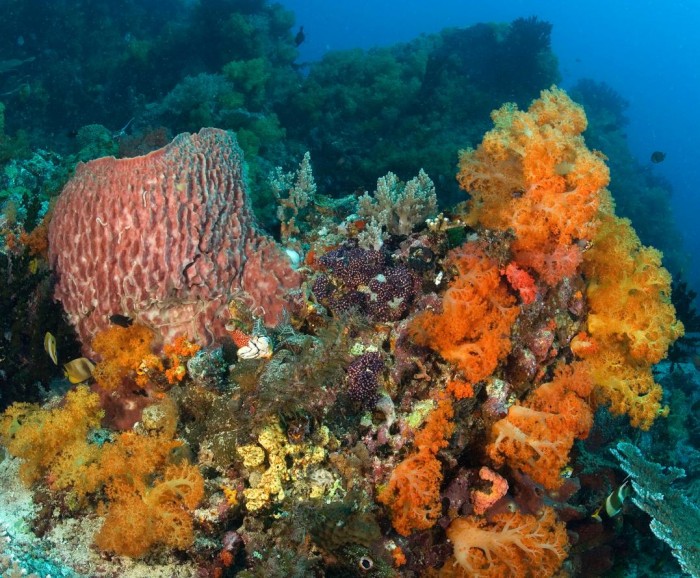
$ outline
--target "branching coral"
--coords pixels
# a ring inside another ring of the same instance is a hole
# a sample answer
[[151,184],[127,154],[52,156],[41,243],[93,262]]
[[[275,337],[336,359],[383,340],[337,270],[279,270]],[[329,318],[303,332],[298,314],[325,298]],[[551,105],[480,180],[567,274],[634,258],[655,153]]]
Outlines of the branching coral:
[[447,534],[454,547],[454,560],[447,562],[441,571],[440,576],[479,578],[546,578],[553,576],[565,558],[568,541],[564,523],[557,522],[555,512],[550,508],[545,508],[541,516],[525,515],[517,512],[495,515],[491,524],[481,517],[456,518],[448,527]]
[[409,235],[417,224],[421,224],[436,213],[437,201],[434,184],[425,172],[421,169],[416,177],[403,184],[394,173],[389,172],[386,176],[379,178],[377,182],[377,188],[372,197],[366,193],[359,200],[359,208],[358,212],[361,217],[370,220],[390,234],[395,235]]
[[497,264],[486,255],[479,243],[472,241],[449,253],[449,264],[458,271],[443,297],[441,312],[425,311],[414,319],[411,329],[416,342],[438,351],[443,358],[454,363],[463,373],[468,383],[473,384],[489,376],[511,349],[510,330],[519,310],[501,277]]
[[[467,217],[468,223],[502,231],[513,229],[515,236],[512,246],[516,260],[521,258],[550,284],[574,272],[580,260],[579,242],[592,240],[597,227],[596,215],[609,180],[608,170],[601,155],[587,149],[581,135],[586,127],[586,118],[582,108],[571,101],[564,91],[554,88],[542,92],[525,113],[510,103],[491,113],[496,127],[487,133],[478,149],[462,152],[458,177],[461,186],[472,195]],[[560,265],[559,270],[548,266],[552,260]]]

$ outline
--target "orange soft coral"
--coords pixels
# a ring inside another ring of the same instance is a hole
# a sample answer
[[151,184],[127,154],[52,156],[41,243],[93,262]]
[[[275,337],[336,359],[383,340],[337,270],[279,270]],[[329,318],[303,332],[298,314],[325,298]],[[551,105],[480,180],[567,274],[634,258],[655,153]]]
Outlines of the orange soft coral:
[[[24,459],[20,469],[20,477],[25,484],[30,485],[47,473],[51,481],[55,481],[64,475],[64,471],[75,471],[95,457],[95,446],[87,443],[87,434],[91,429],[98,428],[102,417],[98,396],[83,385],[67,393],[63,405],[50,409],[44,409],[32,404],[16,403],[9,407],[0,418],[0,440],[11,455]],[[70,478],[73,473],[66,473]]]
[[593,239],[597,226],[597,212],[609,180],[609,174],[601,155],[587,149],[581,135],[587,124],[583,109],[571,101],[564,91],[553,88],[542,92],[540,98],[533,102],[527,112],[519,111],[515,105],[509,104],[492,113],[495,127],[487,133],[478,149],[462,152],[458,177],[460,184],[471,196],[467,220],[470,224],[503,231],[513,230],[516,237],[512,246],[516,259],[521,254],[546,282],[552,284],[571,272],[571,266],[548,268],[556,253],[566,257],[565,264],[576,263],[580,256],[579,242]]
[[122,384],[122,380],[130,374],[134,374],[139,368],[143,359],[151,354],[151,346],[154,339],[154,333],[150,328],[135,324],[128,327],[123,327],[116,325],[102,331],[96,335],[91,345],[92,349],[101,357],[93,372],[93,376],[101,388],[108,390],[117,390]]
[[428,529],[434,525],[442,512],[440,500],[440,484],[442,480],[441,464],[436,455],[439,450],[447,445],[454,428],[452,423],[453,411],[452,404],[444,398],[429,415],[424,426],[415,437],[416,450],[399,464],[394,470],[388,483],[378,494],[377,500],[391,509],[392,525],[396,531],[407,537],[414,531]]
[[96,545],[102,550],[132,557],[141,557],[157,544],[183,549],[189,547],[193,540],[193,526],[190,512],[198,505],[204,494],[204,482],[199,470],[193,465],[184,464],[176,466],[169,466],[165,471],[162,478],[151,487],[143,491],[135,485],[129,487],[129,491],[121,491],[109,507],[104,523],[95,540]]
[[588,434],[593,421],[593,413],[587,401],[593,389],[593,382],[586,365],[581,362],[557,368],[553,381],[542,385],[532,392],[522,404],[510,406],[507,416],[494,424],[491,431],[492,441],[486,449],[498,467],[506,463],[517,468],[548,489],[557,489],[563,482],[560,472],[566,465],[575,439],[584,439]]
[[654,381],[650,368],[665,357],[670,345],[683,334],[683,325],[675,318],[675,311],[670,298],[671,275],[661,265],[661,254],[653,248],[643,247],[628,220],[607,214],[602,216],[602,225],[591,249],[585,253],[583,272],[589,280],[586,294],[590,310],[587,322],[593,349],[576,346],[577,353],[589,364],[597,386],[597,397],[601,402],[609,405],[612,412],[628,414],[633,426],[648,429],[660,411],[661,389]]
[[549,578],[558,570],[566,556],[568,541],[564,524],[557,521],[554,511],[546,506],[541,516],[525,515],[517,512],[497,515],[490,522],[475,516],[454,519],[447,530],[448,539],[453,543],[454,552],[452,560],[448,560],[439,575],[463,578]]
[[469,242],[449,254],[449,264],[455,268],[457,273],[443,297],[442,312],[425,311],[412,321],[411,331],[416,342],[438,351],[442,357],[456,365],[462,372],[468,383],[473,384],[489,376],[511,349],[510,330],[519,310],[500,275],[498,264],[485,254],[479,243]]

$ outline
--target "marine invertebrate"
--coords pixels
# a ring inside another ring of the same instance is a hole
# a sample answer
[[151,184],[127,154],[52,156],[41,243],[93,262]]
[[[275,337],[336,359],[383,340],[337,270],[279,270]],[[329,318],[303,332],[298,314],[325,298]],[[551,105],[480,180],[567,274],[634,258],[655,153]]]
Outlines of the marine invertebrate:
[[479,471],[479,478],[484,481],[492,483],[488,491],[481,489],[476,489],[471,492],[471,500],[475,514],[480,515],[484,513],[507,493],[509,485],[507,480],[492,470],[486,467],[482,467]]
[[454,519],[447,530],[448,537],[454,546],[453,560],[447,562],[439,575],[469,578],[547,578],[554,575],[565,558],[568,542],[565,525],[557,520],[553,509],[545,507],[539,517],[516,512],[497,515],[490,521],[474,516]]
[[548,489],[557,489],[564,481],[560,474],[568,462],[569,454],[575,439],[586,439],[593,422],[593,412],[586,400],[593,391],[593,381],[585,363],[579,362],[570,365],[557,367],[553,380],[536,388],[522,403],[511,406],[506,417],[492,425],[491,442],[486,449],[498,467],[506,462],[512,467],[518,468]]
[[442,311],[438,312],[427,310],[419,314],[413,321],[410,327],[414,340],[418,343],[436,350],[442,357],[456,365],[462,372],[467,382],[473,384],[489,376],[510,350],[510,329],[520,311],[501,278],[497,264],[487,256],[478,242],[469,242],[451,252],[448,257],[448,264],[456,269],[457,274],[451,282],[442,299]]
[[314,281],[313,292],[317,299],[335,313],[345,313],[354,309],[369,316],[376,321],[396,321],[405,316],[419,291],[421,281],[415,273],[403,265],[389,265],[387,256],[383,251],[362,249],[352,242],[348,242],[318,258],[318,263],[322,271]]
[[421,168],[418,175],[403,184],[394,173],[390,172],[378,179],[376,190],[371,197],[367,192],[358,200],[358,213],[361,217],[372,221],[391,235],[407,235],[411,233],[416,225],[421,224],[428,218],[435,215],[437,208],[437,199],[433,182]]
[[298,286],[298,275],[272,239],[259,231],[251,212],[242,175],[242,153],[232,132],[205,128],[197,134],[180,134],[167,146],[145,156],[126,159],[102,158],[79,166],[59,197],[49,229],[49,260],[59,278],[55,292],[87,349],[93,335],[107,326],[109,317],[117,312],[152,327],[166,343],[181,333],[201,344],[209,344],[215,336],[224,334],[226,304],[237,289],[249,293],[269,324],[277,322],[284,306],[283,295],[287,288]]
[[134,375],[141,365],[142,361],[152,353],[152,346],[155,336],[151,329],[143,325],[135,324],[128,327],[113,325],[99,332],[92,341],[91,347],[100,359],[93,371],[93,375],[99,386],[105,390],[112,391],[118,390],[123,384],[123,379]]
[[[25,403],[16,403],[9,407],[0,418],[0,440],[11,454],[24,460],[20,468],[21,479],[27,485],[31,485],[44,475],[51,472],[53,477],[58,477],[61,473],[54,469],[63,456],[77,457],[81,455],[84,461],[92,452],[86,441],[88,432],[92,429],[98,427],[103,414],[100,409],[99,396],[91,391],[85,386],[80,386],[67,394],[63,406],[50,409],[43,409],[36,405]],[[67,464],[73,463],[69,459]]]
[[591,249],[585,254],[582,268],[589,280],[586,295],[590,310],[587,320],[588,335],[583,335],[572,341],[572,349],[587,362],[597,384],[596,395],[600,402],[608,405],[612,413],[629,415],[632,426],[648,429],[661,411],[662,388],[654,381],[651,367],[665,357],[671,344],[684,334],[683,324],[676,319],[675,310],[670,298],[671,276],[661,264],[661,254],[653,248],[643,247],[628,220],[604,214],[599,232]]
[[441,464],[436,455],[441,448],[446,447],[455,425],[451,422],[454,412],[451,402],[443,398],[429,414],[425,423],[414,439],[414,451],[410,454],[394,469],[388,482],[377,494],[377,501],[388,507],[391,513],[392,525],[398,533],[407,536],[415,531],[428,529],[434,525],[441,514],[442,510],[440,499],[440,484],[442,480]]
[[347,366],[348,395],[353,401],[364,407],[371,408],[378,402],[379,375],[384,368],[384,361],[381,354],[377,352],[368,352],[359,356]]
[[601,155],[587,149],[581,135],[587,123],[583,109],[571,101],[564,91],[554,88],[542,91],[540,98],[532,102],[527,112],[518,110],[514,104],[507,104],[492,113],[495,127],[487,133],[477,149],[462,152],[458,180],[462,188],[472,194],[466,219],[469,223],[500,231],[513,230],[516,236],[511,247],[517,261],[536,270],[549,285],[573,273],[580,262],[581,252],[580,243],[590,241],[596,233],[598,209],[606,197],[609,173]]
[[96,536],[95,543],[102,550],[131,557],[139,557],[145,554],[153,547],[161,544],[168,547],[184,549],[191,545],[193,538],[193,526],[191,512],[200,502],[204,493],[204,481],[197,467],[186,463],[178,465],[170,465],[151,487],[143,488],[136,484],[130,487],[117,486],[114,481],[107,491],[112,499],[102,527]]

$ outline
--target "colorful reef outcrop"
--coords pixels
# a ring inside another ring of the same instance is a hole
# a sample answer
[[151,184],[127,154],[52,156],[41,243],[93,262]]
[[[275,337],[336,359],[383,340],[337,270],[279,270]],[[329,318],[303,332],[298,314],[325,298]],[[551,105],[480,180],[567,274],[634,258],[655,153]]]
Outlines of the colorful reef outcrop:
[[[670,207],[683,202],[661,175],[680,177],[672,147],[637,156],[633,127],[640,94],[617,94],[630,85],[578,78],[595,54],[571,62],[553,50],[552,32],[562,26],[534,16],[454,27],[390,45],[390,33],[371,40],[347,24],[348,45],[377,40],[373,49],[319,50],[319,22],[268,0],[89,0],[61,1],[5,0],[0,25],[0,575],[201,578],[492,576],[700,576],[697,528],[700,524],[700,325],[696,292],[684,280],[692,264]],[[661,139],[656,119],[643,121]]]
[[[281,241],[260,231],[250,207],[242,153],[232,132],[215,129],[181,134],[163,148],[135,158],[100,158],[79,166],[47,216],[48,252],[39,258],[55,277],[54,295],[74,329],[85,357],[73,360],[49,332],[44,345],[65,369],[71,388],[43,404],[17,401],[0,414],[0,442],[4,448],[3,485],[13,478],[17,494],[29,491],[36,507],[28,524],[51,560],[71,576],[323,576],[521,578],[576,576],[613,555],[605,549],[616,540],[613,513],[602,522],[600,504],[625,481],[608,457],[585,460],[598,447],[616,441],[615,431],[647,430],[670,414],[653,369],[685,331],[671,302],[671,279],[657,250],[642,245],[628,221],[615,215],[604,155],[585,146],[585,110],[554,85],[524,109],[508,103],[492,113],[493,126],[477,147],[462,150],[457,178],[466,200],[438,215],[434,184],[424,171],[406,184],[390,172],[372,193],[332,199],[317,192],[308,154],[295,173],[277,172]],[[665,534],[683,540],[681,531]]]

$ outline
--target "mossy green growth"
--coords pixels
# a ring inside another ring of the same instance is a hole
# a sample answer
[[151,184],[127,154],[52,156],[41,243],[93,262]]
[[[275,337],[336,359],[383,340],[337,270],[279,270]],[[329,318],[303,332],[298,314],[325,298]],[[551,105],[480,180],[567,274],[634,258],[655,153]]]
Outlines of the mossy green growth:
[[254,109],[258,109],[264,104],[266,95],[265,91],[266,85],[270,78],[271,74],[271,70],[268,62],[265,58],[260,57],[252,59],[232,61],[225,65],[222,72],[226,78],[233,82],[234,88],[245,95],[246,107]]

